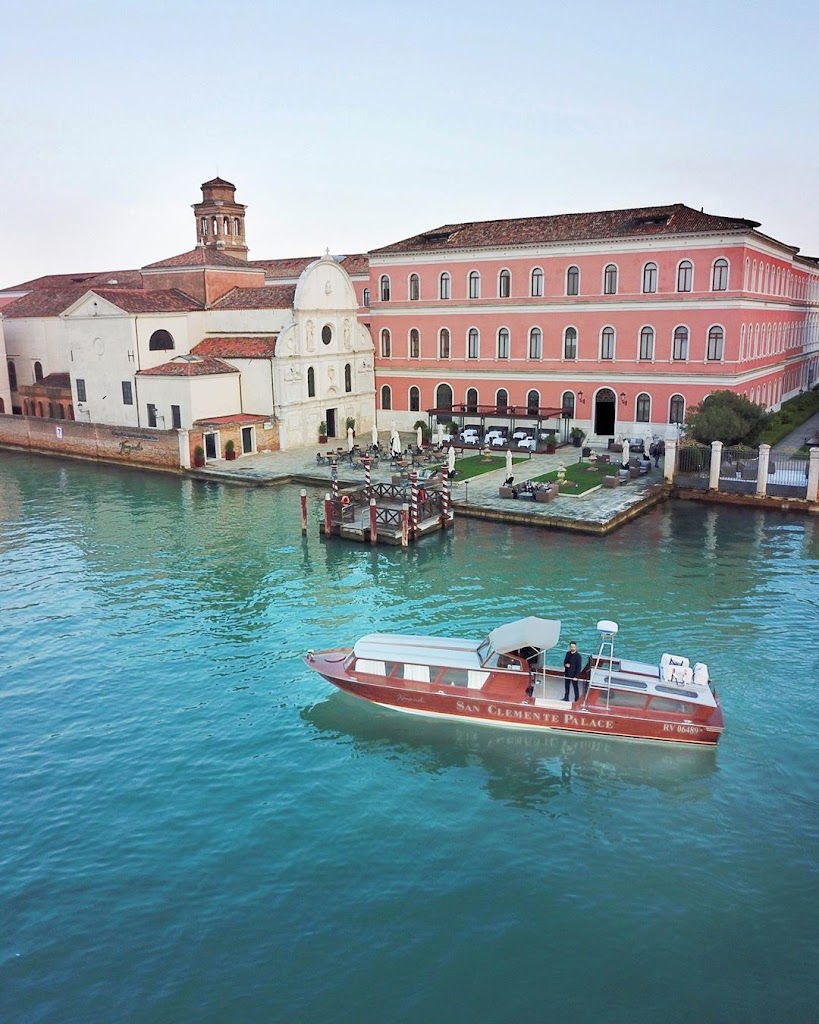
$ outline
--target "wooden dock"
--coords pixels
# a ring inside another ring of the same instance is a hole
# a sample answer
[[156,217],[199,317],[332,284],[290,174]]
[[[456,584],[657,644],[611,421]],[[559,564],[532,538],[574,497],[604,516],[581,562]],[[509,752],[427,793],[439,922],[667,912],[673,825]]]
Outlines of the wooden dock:
[[319,527],[320,534],[361,543],[382,543],[397,546],[406,546],[430,534],[451,526],[454,518],[447,489],[427,489],[421,484],[414,489],[408,482],[399,484],[372,484],[368,491],[366,487],[340,491],[337,497],[330,495],[325,500],[325,516]]

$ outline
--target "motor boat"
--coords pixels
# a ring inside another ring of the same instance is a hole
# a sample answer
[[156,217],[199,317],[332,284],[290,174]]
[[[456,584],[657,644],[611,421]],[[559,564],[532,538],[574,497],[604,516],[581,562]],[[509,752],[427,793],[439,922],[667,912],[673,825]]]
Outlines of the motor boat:
[[577,698],[562,699],[568,688],[562,663],[549,666],[547,654],[559,645],[561,622],[532,616],[496,627],[481,640],[386,633],[368,633],[351,646],[308,652],[304,660],[309,667],[338,688],[379,706],[416,715],[527,729],[547,729],[637,739],[712,746],[717,743],[724,727],[721,705],[704,663],[689,664],[688,657],[666,653],[656,662],[631,661],[615,655],[614,642],[619,627],[611,619],[598,621],[599,643],[595,652],[581,656]]

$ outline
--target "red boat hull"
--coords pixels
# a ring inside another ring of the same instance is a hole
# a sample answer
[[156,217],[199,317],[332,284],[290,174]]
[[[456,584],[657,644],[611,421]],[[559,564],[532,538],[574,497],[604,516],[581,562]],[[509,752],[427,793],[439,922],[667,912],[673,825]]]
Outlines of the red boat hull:
[[361,679],[347,672],[344,666],[349,650],[316,652],[304,661],[329,682],[348,693],[374,704],[399,711],[425,716],[463,720],[497,726],[531,729],[542,729],[645,740],[712,746],[717,743],[723,730],[722,708],[708,709],[707,721],[692,720],[676,721],[670,716],[647,712],[589,706],[583,707],[583,699],[561,708],[538,706],[529,698],[517,701],[485,697],[474,691],[435,692],[381,682],[375,677]]

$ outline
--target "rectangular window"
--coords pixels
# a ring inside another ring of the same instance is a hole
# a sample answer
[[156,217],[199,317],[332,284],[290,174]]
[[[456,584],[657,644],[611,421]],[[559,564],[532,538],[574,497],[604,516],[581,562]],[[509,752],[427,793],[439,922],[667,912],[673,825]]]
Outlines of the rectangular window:
[[148,427],[157,428],[157,407],[153,404],[147,404]]
[[87,402],[86,385],[85,380],[76,378],[77,400],[80,402]]
[[177,405],[171,405],[172,421],[172,427],[175,429],[181,429],[181,408]]
[[124,405],[133,405],[133,395],[132,382],[128,381],[122,381],[122,396]]

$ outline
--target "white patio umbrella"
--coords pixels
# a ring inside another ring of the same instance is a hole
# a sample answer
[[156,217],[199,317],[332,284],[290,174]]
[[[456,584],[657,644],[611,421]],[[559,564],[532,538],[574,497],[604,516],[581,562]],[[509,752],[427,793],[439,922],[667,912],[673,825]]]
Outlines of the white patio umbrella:
[[393,427],[391,435],[390,447],[393,455],[400,455],[401,451],[401,444],[399,435],[397,429]]
[[511,449],[507,449],[506,456],[506,468],[507,476],[512,475],[513,465],[513,459]]
[[372,427],[371,434],[371,439],[372,445],[377,447],[378,443],[378,431],[375,422]]
[[448,467],[448,470],[451,474],[455,469],[455,450],[454,445],[450,445],[448,452],[448,459],[447,463]]
[[423,439],[423,433],[422,429],[419,425],[416,429],[416,439],[417,447],[420,448],[422,447]]
[[352,451],[354,444],[353,429],[348,427],[347,432],[347,437],[348,451]]
[[622,464],[627,466],[629,462],[630,452],[630,448],[628,440],[624,440],[623,445],[622,460]]
[[443,436],[444,432],[443,425],[440,421],[436,426],[436,442],[439,447],[443,442]]

